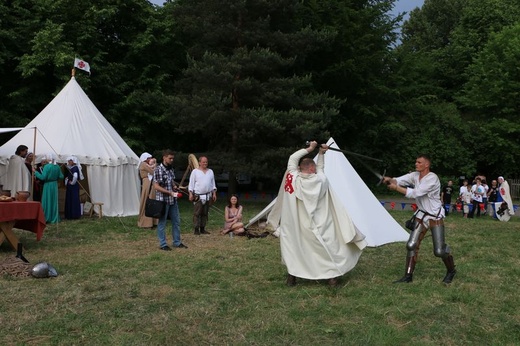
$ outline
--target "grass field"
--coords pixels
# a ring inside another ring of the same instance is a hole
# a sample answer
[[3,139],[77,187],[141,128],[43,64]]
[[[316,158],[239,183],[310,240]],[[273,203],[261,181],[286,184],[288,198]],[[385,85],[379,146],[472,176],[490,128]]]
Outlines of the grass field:
[[[183,241],[189,248],[165,252],[159,250],[155,231],[137,229],[136,217],[91,219],[87,218],[72,222],[68,221],[47,227],[42,241],[36,242],[34,233],[16,231],[26,248],[24,255],[32,263],[47,261],[57,268],[60,276],[50,279],[16,278],[8,276],[1,277],[2,310],[0,317],[0,345],[405,345],[518,345],[520,338],[520,320],[518,290],[520,282],[520,257],[519,253],[520,221],[516,216],[506,223],[486,217],[468,220],[453,214],[446,219],[447,241],[452,248],[458,271],[453,283],[448,286],[441,283],[446,271],[441,260],[433,256],[430,236],[424,239],[413,284],[392,284],[404,271],[405,243],[396,243],[365,250],[356,268],[342,277],[339,287],[331,288],[324,282],[300,280],[295,288],[285,286],[286,271],[280,262],[279,240],[273,237],[260,239],[232,238],[218,235],[224,217],[218,212],[212,211],[209,236],[193,236],[191,226],[191,206],[184,200],[181,204]],[[245,203],[245,219],[255,215],[266,203]],[[0,259],[15,256],[5,242],[0,249]],[[390,211],[401,224],[410,216],[410,212]]]

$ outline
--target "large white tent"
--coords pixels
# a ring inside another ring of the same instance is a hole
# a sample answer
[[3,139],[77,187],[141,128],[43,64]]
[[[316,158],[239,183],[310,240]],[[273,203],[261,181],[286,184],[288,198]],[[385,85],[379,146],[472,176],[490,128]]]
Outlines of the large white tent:
[[139,211],[139,181],[137,167],[139,163],[138,157],[104,117],[88,97],[73,76],[60,92],[26,127],[22,129],[11,139],[0,147],[0,183],[2,183],[6,173],[9,159],[15,152],[17,147],[22,144],[38,155],[53,153],[57,156],[59,163],[66,163],[67,157],[71,155],[78,157],[87,174],[90,198],[92,202],[103,202],[103,214],[109,216],[118,216],[137,215]]
[[[349,214],[356,228],[365,235],[368,246],[375,247],[394,242],[402,242],[408,240],[409,235],[396,221],[388,212],[363,181],[352,166],[343,153],[330,150],[325,154],[325,173],[329,181],[331,187]],[[247,227],[262,219],[266,219],[268,215],[276,204],[276,198],[263,210],[249,221]],[[333,148],[339,149],[331,137],[327,143]]]

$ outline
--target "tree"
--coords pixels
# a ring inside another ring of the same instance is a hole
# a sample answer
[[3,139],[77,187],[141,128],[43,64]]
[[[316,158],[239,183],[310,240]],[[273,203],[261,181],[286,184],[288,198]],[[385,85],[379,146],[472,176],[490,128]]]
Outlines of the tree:
[[[498,171],[513,173],[516,162],[512,153],[518,150],[518,125],[513,120],[517,112],[516,98],[518,86],[515,79],[517,75],[507,65],[514,65],[517,43],[514,37],[509,40],[496,34],[517,22],[520,6],[516,1],[474,0],[447,1],[443,0],[426,0],[422,8],[411,13],[410,19],[403,27],[403,44],[394,51],[399,68],[394,75],[398,77],[395,88],[399,93],[399,103],[393,105],[397,123],[406,129],[406,122],[415,122],[431,129],[430,135],[444,143],[451,142],[446,135],[446,129],[439,117],[442,112],[449,116],[453,136],[458,139],[458,153],[455,158],[448,150],[441,151],[441,164],[439,173],[449,175],[450,166],[445,163],[457,162],[458,172],[471,176],[479,172],[494,174]],[[422,108],[416,104],[428,100]],[[423,114],[417,114],[416,110],[421,110]],[[509,79],[508,73],[513,73]],[[431,143],[430,148],[436,147]]]
[[81,73],[76,73],[76,79],[105,116],[134,149],[149,150],[148,145],[163,147],[168,130],[168,122],[164,114],[168,102],[166,94],[173,88],[172,78],[176,73],[176,58],[184,54],[177,49],[172,32],[173,23],[162,19],[162,8],[155,7],[145,0],[92,0],[80,2],[69,0],[14,0],[3,6],[6,11],[1,14],[9,24],[0,33],[5,39],[1,42],[10,49],[4,55],[3,76],[11,77],[0,81],[2,93],[2,113],[8,121],[5,125],[24,125],[38,113],[68,81],[75,56],[79,56],[91,64],[91,77]]
[[327,138],[330,121],[338,114],[340,101],[313,90],[311,75],[295,75],[294,67],[300,59],[304,59],[309,49],[324,42],[329,35],[325,32],[318,32],[308,28],[300,28],[292,24],[298,5],[298,1],[207,1],[196,0],[175,2],[172,11],[189,55],[183,75],[175,84],[175,94],[172,101],[171,118],[178,122],[177,133],[190,134],[202,145],[200,149],[204,151],[212,150],[216,159],[211,159],[213,165],[230,171],[229,189],[232,193],[236,187],[235,172],[252,172],[258,177],[280,179],[288,154],[307,139]]
[[395,1],[341,0],[303,1],[303,7],[300,11],[299,17],[303,22],[308,23],[315,29],[331,31],[335,34],[329,44],[314,52],[304,62],[303,69],[312,73],[314,83],[319,91],[325,91],[340,99],[346,100],[340,110],[340,116],[336,118],[333,127],[334,138],[345,148],[372,156],[380,156],[384,149],[378,145],[377,124],[385,121],[387,112],[393,102],[394,91],[388,88],[392,63],[391,47],[395,44],[397,37],[396,29],[401,17],[393,18],[388,15]]
[[518,153],[520,149],[520,125],[518,118],[520,111],[520,72],[517,67],[520,60],[520,23],[511,27],[507,27],[500,32],[491,35],[489,40],[467,70],[468,81],[465,85],[463,91],[458,99],[466,113],[470,114],[474,128],[479,128],[481,135],[478,141],[479,145],[479,167],[496,175],[509,175],[518,170]]

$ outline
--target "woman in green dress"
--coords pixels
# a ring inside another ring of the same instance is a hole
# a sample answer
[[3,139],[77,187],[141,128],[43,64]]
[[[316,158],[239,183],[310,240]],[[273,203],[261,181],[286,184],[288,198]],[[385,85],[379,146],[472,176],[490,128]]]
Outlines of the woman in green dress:
[[43,157],[42,162],[43,168],[42,172],[35,171],[35,176],[44,182],[43,192],[41,201],[46,221],[49,224],[60,222],[58,203],[58,180],[63,180],[64,176],[60,168],[56,163],[55,158],[53,154],[48,154]]

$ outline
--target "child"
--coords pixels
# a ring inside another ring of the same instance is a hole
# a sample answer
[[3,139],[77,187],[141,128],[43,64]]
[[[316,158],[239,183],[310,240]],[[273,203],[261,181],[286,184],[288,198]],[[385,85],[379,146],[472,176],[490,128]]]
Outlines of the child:
[[472,198],[471,186],[469,185],[467,185],[465,191],[462,191],[462,196],[461,194],[463,205],[463,215],[466,219],[468,217],[470,205],[472,204]]

